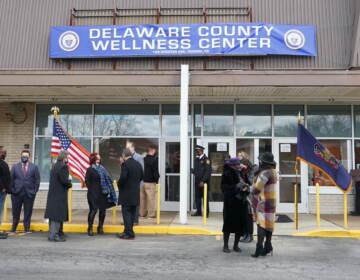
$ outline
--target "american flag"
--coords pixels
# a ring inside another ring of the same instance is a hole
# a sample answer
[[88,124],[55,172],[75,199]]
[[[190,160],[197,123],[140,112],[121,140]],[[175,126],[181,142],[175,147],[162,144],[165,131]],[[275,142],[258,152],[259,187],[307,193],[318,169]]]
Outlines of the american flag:
[[67,150],[68,154],[69,169],[71,174],[82,182],[83,186],[85,186],[84,181],[85,183],[85,175],[87,170],[90,165],[89,158],[89,153],[81,145],[68,135],[66,134],[64,130],[56,119],[54,119],[53,128],[53,133],[51,145],[51,156],[56,157],[61,150]]

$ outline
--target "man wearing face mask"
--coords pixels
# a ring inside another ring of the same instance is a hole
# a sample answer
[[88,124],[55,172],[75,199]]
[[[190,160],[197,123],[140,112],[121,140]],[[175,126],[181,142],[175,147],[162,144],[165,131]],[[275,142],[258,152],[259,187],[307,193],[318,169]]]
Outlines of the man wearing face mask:
[[21,161],[13,166],[11,169],[11,191],[13,222],[11,232],[16,232],[17,227],[19,222],[22,206],[24,206],[24,232],[30,232],[30,226],[33,207],[34,202],[37,191],[38,192],[40,184],[40,176],[38,168],[36,165],[30,162],[30,152],[27,150],[23,150],[21,153]]
[[[195,192],[196,212],[191,215],[194,216],[202,216],[202,201],[204,194],[204,184],[206,183],[208,186],[208,195],[210,192],[210,186],[211,172],[212,170],[210,161],[204,153],[205,148],[199,145],[196,145],[195,148],[196,157],[194,163],[194,167],[193,171],[195,179]],[[207,216],[209,216],[209,194],[207,197]]]
[[[0,150],[0,227],[1,225],[1,221],[3,216],[4,202],[5,204],[6,194],[10,192],[10,182],[11,182],[9,166],[8,165],[5,161],[6,155],[6,151],[1,145]],[[0,239],[6,239],[8,235],[7,233],[0,233]]]

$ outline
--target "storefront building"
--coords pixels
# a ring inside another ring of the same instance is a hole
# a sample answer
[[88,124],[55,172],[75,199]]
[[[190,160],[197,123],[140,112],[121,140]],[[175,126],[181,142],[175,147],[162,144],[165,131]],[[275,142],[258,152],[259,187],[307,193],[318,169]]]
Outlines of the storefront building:
[[[259,154],[272,150],[278,163],[279,182],[277,187],[279,212],[293,213],[293,185],[300,183],[300,213],[311,213],[315,211],[315,183],[321,184],[321,213],[343,213],[342,193],[318,171],[301,163],[298,176],[295,171],[297,117],[300,111],[304,125],[350,170],[360,166],[360,77],[358,52],[359,48],[359,5],[356,0],[316,1],[263,1],[259,0],[235,1],[114,1],[92,1],[51,1],[44,7],[36,1],[14,1],[0,2],[0,146],[7,147],[9,164],[17,163],[22,149],[27,148],[31,150],[34,162],[41,168],[41,189],[35,204],[35,208],[44,208],[51,165],[50,150],[53,117],[50,108],[55,105],[60,108],[59,120],[68,133],[90,152],[99,152],[105,166],[116,180],[119,175],[119,156],[127,140],[134,141],[138,153],[143,154],[149,145],[158,146],[161,190],[161,209],[165,211],[179,211],[180,189],[180,65],[187,64],[190,68],[188,132],[189,146],[189,159],[193,158],[193,147],[197,144],[203,145],[212,162],[211,211],[222,211],[222,199],[220,182],[224,159],[229,154],[234,157],[239,151],[245,151],[256,165]],[[317,56],[213,56],[191,57],[146,57],[49,59],[49,33],[52,26],[75,26],[212,23],[216,22],[266,22],[274,24],[311,25],[316,27]],[[87,208],[86,193],[77,182],[74,187],[73,208]],[[188,211],[193,210],[193,177],[188,175]],[[353,194],[349,193],[349,211],[353,208]]]

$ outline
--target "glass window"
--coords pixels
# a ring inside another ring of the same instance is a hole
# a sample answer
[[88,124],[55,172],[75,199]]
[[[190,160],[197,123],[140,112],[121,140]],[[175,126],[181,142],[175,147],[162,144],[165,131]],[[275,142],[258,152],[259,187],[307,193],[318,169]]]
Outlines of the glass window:
[[307,110],[308,112],[307,121],[307,125],[308,129],[312,132],[314,136],[319,137],[351,137],[351,107],[346,105],[309,105]]
[[355,133],[354,137],[360,137],[360,106],[354,106],[354,135]]
[[[49,182],[49,178],[50,172],[52,165],[50,154],[51,148],[51,137],[35,137],[35,153],[34,157],[36,166],[38,165],[41,178],[41,182]],[[78,137],[74,139],[80,144],[91,154],[91,138],[83,137]],[[78,179],[74,178],[73,181],[75,183],[81,182]]]
[[270,139],[259,139],[259,155],[260,155],[266,152],[272,152],[272,140]]
[[[334,155],[336,159],[340,160],[346,169],[348,169],[347,144],[347,140],[321,140],[320,142]],[[330,180],[318,169],[317,168],[309,167],[309,185],[314,186],[315,186],[317,182],[321,186],[334,186]],[[356,152],[356,147],[355,150]]]
[[[63,105],[56,105],[60,109],[59,116],[59,120],[64,129],[73,137],[78,136],[92,136],[92,105],[85,104],[65,104]],[[50,109],[55,105],[45,104],[40,104],[42,105],[37,105],[36,114],[36,135],[52,136],[53,131],[53,114]]]
[[195,104],[194,107],[194,135],[197,136],[201,136],[202,123],[201,110],[201,105],[199,104]]
[[162,134],[165,136],[179,136],[180,130],[180,115],[179,117],[180,112],[180,108],[179,104],[165,104],[167,105],[162,105]]
[[275,136],[279,137],[296,137],[297,133],[297,121],[299,111],[303,119],[304,113],[304,105],[274,105],[274,132]]
[[251,105],[245,104],[247,105],[236,105],[236,136],[271,136],[271,105]]
[[159,105],[130,104],[119,104],[117,105],[95,105],[95,135],[100,136],[159,136]]
[[179,201],[180,187],[180,148],[180,142],[166,142],[165,160],[166,168],[165,173],[166,171],[165,178],[165,201]]
[[248,159],[253,163],[254,163],[254,139],[237,139],[237,151],[236,156],[239,157],[239,153],[245,154],[248,155]]
[[356,169],[360,169],[360,140],[355,140],[355,167]]
[[134,143],[135,151],[144,157],[146,153],[149,146],[153,146],[158,147],[158,138],[120,138],[100,137],[98,138],[94,138],[94,151],[99,153],[102,159],[102,163],[103,165],[111,175],[112,179],[118,179],[120,174],[120,157],[124,148],[126,147],[127,139]]
[[233,105],[222,105],[216,104],[218,105],[204,105],[204,136],[233,136]]

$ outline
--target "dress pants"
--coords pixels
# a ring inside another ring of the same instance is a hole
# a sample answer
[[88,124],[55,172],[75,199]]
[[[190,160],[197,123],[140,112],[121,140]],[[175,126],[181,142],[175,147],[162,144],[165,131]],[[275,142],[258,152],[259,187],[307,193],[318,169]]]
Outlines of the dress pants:
[[49,222],[49,239],[53,240],[57,237],[59,237],[60,227],[61,229],[62,223],[60,222],[58,222],[51,220]]
[[5,192],[0,192],[0,227],[1,225],[3,216],[4,206],[6,198],[7,193]]
[[356,182],[355,185],[355,192],[356,190],[355,199],[355,213],[359,215],[360,215],[360,182]]
[[143,217],[147,216],[152,218],[156,217],[156,196],[157,192],[156,187],[156,183],[144,183],[144,187],[140,189],[140,216]]
[[[195,196],[196,210],[197,208],[196,212],[198,215],[202,215],[202,210],[203,202],[202,202],[204,194],[204,187],[199,187],[199,182],[195,182]],[[208,187],[207,202],[207,216],[209,213],[209,197],[210,191]]]
[[18,194],[13,194],[11,195],[12,203],[12,209],[13,221],[12,230],[16,230],[18,224],[20,220],[20,217],[22,206],[24,206],[24,230],[29,230],[30,228],[31,219],[33,208],[35,197],[29,197],[26,193],[24,189]]
[[131,237],[135,237],[135,234],[133,230],[134,220],[135,222],[136,208],[138,206],[132,205],[122,205],[122,212],[124,224],[124,233],[129,236]]

